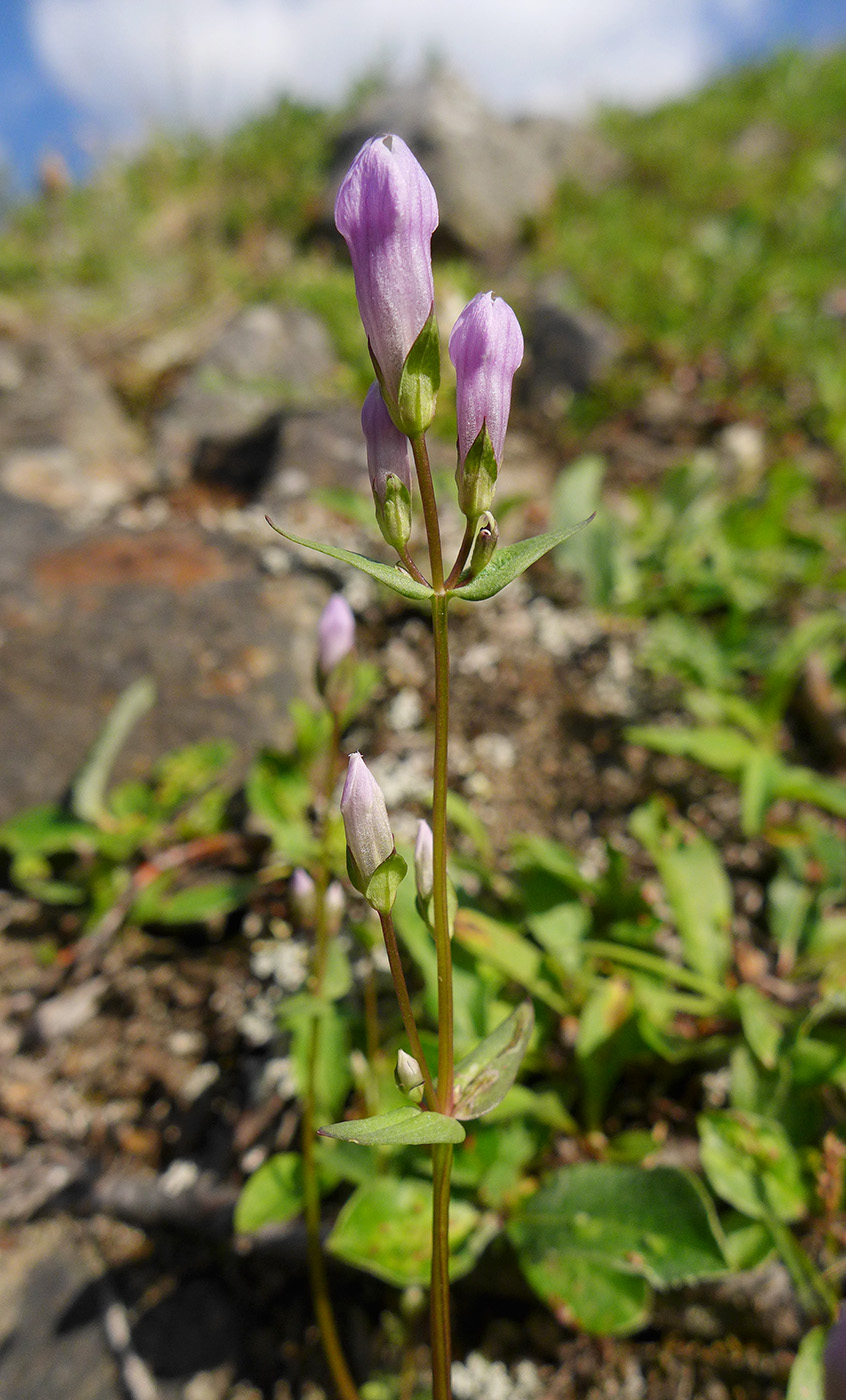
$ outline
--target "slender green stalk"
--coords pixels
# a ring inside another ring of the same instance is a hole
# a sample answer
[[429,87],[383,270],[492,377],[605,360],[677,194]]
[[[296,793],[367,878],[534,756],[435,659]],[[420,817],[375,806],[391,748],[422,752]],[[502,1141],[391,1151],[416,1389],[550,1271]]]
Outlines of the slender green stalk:
[[[320,1232],[320,1198],[315,1148],[317,1076],[322,1018],[316,1014],[311,1023],[301,1126],[301,1140],[308,1267],[313,1307],[325,1356],[340,1400],[358,1400],[357,1388],[347,1365],[338,1333],[330,1296]],[[326,895],[329,879],[328,830],[328,812],[334,785],[340,744],[338,716],[333,714],[333,731],[328,753],[319,834],[321,857],[316,880],[316,910],[315,949],[310,982],[313,996],[317,999],[322,995],[328,957],[329,933],[327,924]]]
[[434,1110],[438,1105],[438,1099],[421,1044],[411,1004],[408,990],[399,952],[392,916],[379,914],[394,987],[399,1005],[404,1028],[410,1044],[412,1052],[421,1070],[428,1106]]
[[450,1144],[433,1146],[433,1243],[431,1293],[431,1339],[433,1400],[451,1400],[451,1330],[449,1276],[449,1215],[450,1183],[453,1149]]
[[456,586],[470,554],[475,534],[475,522],[468,519],[466,523],[463,539],[455,562],[445,585],[448,591]]
[[[435,594],[432,600],[435,673],[435,739],[433,773],[433,917],[437,959],[438,1010],[438,1070],[437,1105],[440,1112],[451,1113],[454,1089],[454,1032],[452,966],[448,906],[446,812],[448,773],[449,671],[447,599],[445,587],[439,523],[425,436],[410,439],[417,471],[428,544],[432,584]],[[449,1272],[449,1209],[452,1148],[441,1145],[433,1147],[433,1201],[431,1299],[431,1344],[434,1400],[451,1400],[450,1372],[451,1354]]]

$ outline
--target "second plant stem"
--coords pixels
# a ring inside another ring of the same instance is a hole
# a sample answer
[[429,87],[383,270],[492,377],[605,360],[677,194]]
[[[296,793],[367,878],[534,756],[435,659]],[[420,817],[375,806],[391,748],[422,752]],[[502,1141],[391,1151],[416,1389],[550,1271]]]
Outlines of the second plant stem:
[[[323,1018],[316,1007],[309,1030],[308,1055],[301,1127],[303,1184],[309,1278],[313,1306],[324,1352],[340,1400],[359,1400],[357,1388],[348,1367],[338,1333],[330,1296],[320,1231],[321,1202],[316,1159],[315,1116],[317,1092],[317,1074]],[[317,1002],[322,1000],[329,947],[329,935],[326,901],[330,864],[328,845],[328,811],[333,788],[340,744],[338,717],[333,715],[333,733],[327,756],[326,781],[319,833],[320,863],[316,880],[315,948],[311,977],[311,993]]]
[[[433,918],[437,960],[438,1015],[438,1061],[437,1106],[441,1113],[451,1114],[453,1104],[454,1050],[453,990],[448,898],[446,819],[448,772],[449,687],[447,598],[438,517],[425,437],[421,434],[411,439],[426,529],[433,591],[432,608],[435,674],[435,743],[434,747],[432,829],[433,839]],[[431,1309],[432,1380],[434,1400],[450,1400],[451,1339],[449,1281],[449,1213],[452,1148],[446,1144],[433,1147],[433,1191]]]

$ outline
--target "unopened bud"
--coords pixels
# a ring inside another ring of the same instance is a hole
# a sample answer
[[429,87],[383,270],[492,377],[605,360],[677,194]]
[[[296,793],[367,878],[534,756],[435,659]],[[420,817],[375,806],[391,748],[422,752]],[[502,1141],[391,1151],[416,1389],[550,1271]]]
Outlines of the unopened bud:
[[332,596],[322,612],[318,625],[318,670],[324,676],[328,676],[353,649],[355,642],[355,620],[351,608],[342,594],[337,593]]
[[419,899],[424,903],[430,898],[433,890],[434,875],[433,864],[433,833],[428,823],[424,820],[419,821],[414,854],[414,863],[416,887]]
[[379,384],[375,382],[367,393],[362,410],[361,421],[365,438],[369,476],[379,528],[387,543],[399,552],[403,552],[410,536],[412,520],[412,463],[410,442],[407,436],[396,427],[388,411]]
[[480,518],[468,566],[468,573],[470,578],[475,578],[486,566],[490,561],[497,547],[499,534],[497,522],[490,511],[485,511]]
[[290,910],[298,926],[302,928],[313,928],[316,922],[317,912],[317,894],[314,880],[303,868],[296,868],[291,875],[288,888]]
[[339,881],[333,880],[328,886],[325,897],[324,909],[327,934],[333,937],[340,929],[346,907],[346,896],[343,888]]
[[416,1103],[421,1101],[424,1091],[424,1080],[418,1061],[401,1048],[398,1053],[394,1076],[397,1087]]
[[469,520],[474,520],[492,504],[498,471],[501,463],[510,408],[512,381],[523,355],[523,338],[515,313],[505,301],[489,292],[477,295],[459,315],[450,336],[449,353],[456,370],[458,449],[457,481],[460,507]]
[[395,844],[382,791],[370,772],[360,753],[353,753],[349,759],[349,766],[340,804],[345,830],[347,845],[360,875],[366,884],[375,872],[393,853]]

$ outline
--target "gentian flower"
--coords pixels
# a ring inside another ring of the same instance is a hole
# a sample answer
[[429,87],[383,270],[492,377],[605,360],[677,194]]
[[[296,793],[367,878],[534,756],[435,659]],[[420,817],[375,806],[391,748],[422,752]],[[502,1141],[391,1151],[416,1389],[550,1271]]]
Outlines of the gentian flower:
[[437,368],[427,364],[425,376],[435,385],[423,404],[400,402],[400,382],[408,354],[433,312],[434,290],[431,257],[431,237],[438,222],[437,200],[429,179],[403,140],[394,134],[368,139],[353,162],[339,190],[335,207],[335,221],[350,250],[360,313],[374,363],[390,410],[399,428],[411,434],[426,430],[433,416],[437,379]]
[[375,503],[377,522],[386,541],[401,553],[405,549],[411,530],[412,457],[409,439],[395,425],[387,409],[378,383],[373,383],[365,399],[361,416],[361,422],[366,444],[369,477]]
[[382,791],[370,772],[360,753],[350,755],[347,775],[340,803],[340,808],[344,823],[347,845],[363,882],[368,882],[377,869],[393,854],[395,844]]
[[449,352],[457,378],[458,467],[456,474],[461,509],[468,518],[474,520],[492,504],[497,473],[502,458],[510,408],[513,375],[522,361],[524,347],[522,333],[516,315],[505,301],[489,292],[477,295],[461,312],[450,335]]
[[328,676],[353,649],[355,641],[355,620],[351,608],[342,594],[337,593],[332,596],[322,612],[318,625],[317,633],[318,653],[317,661],[319,674],[324,677]]
[[414,853],[415,880],[418,896],[425,903],[432,895],[434,879],[433,858],[434,860],[433,833],[428,823],[423,819],[419,821]]

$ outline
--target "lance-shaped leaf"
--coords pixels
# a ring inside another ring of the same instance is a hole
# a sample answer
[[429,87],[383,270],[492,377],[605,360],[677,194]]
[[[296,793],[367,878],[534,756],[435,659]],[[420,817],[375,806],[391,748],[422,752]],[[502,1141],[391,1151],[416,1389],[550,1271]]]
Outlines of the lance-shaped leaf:
[[318,1129],[319,1135],[363,1145],[385,1145],[400,1146],[463,1142],[466,1132],[455,1119],[435,1112],[424,1111],[412,1105],[406,1105],[388,1113],[364,1119],[337,1123]]
[[494,596],[544,555],[590,523],[595,516],[589,518],[572,527],[546,533],[514,544],[497,551],[488,565],[473,580],[453,590],[455,596],[472,601],[480,601]]
[[514,1083],[534,1026],[534,1014],[532,1002],[527,1000],[519,1005],[509,1017],[460,1061],[455,1070],[455,1117],[466,1120],[479,1117],[493,1109],[500,1103]]
[[388,565],[368,558],[357,553],[319,542],[306,539],[284,531],[272,522],[269,517],[265,517],[273,530],[288,541],[313,550],[350,565],[381,582],[403,597],[415,600],[426,600],[433,596],[433,590],[418,582],[396,565]]

